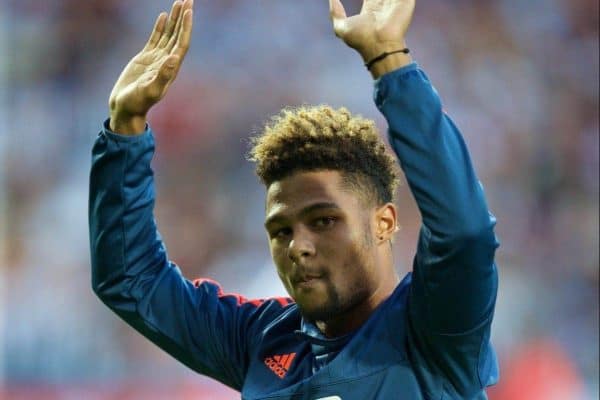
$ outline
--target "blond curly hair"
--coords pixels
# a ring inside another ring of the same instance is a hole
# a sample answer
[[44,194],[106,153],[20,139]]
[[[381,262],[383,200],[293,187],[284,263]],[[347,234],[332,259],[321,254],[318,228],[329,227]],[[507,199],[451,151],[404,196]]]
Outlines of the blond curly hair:
[[345,184],[358,190],[362,194],[367,194],[368,200],[381,204],[392,201],[399,181],[399,169],[395,158],[386,146],[378,132],[374,121],[353,115],[345,108],[334,109],[327,105],[318,105],[284,109],[265,124],[261,134],[251,138],[252,147],[247,158],[256,163],[256,172],[262,182],[268,187],[272,183],[300,171],[335,170],[342,172]]

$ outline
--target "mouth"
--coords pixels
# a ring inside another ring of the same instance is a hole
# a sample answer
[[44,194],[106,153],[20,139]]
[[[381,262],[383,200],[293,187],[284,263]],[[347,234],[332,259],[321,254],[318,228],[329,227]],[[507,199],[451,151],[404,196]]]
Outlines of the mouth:
[[312,288],[316,285],[321,281],[322,281],[322,275],[304,275],[294,279],[293,282],[294,286],[301,289],[308,289]]

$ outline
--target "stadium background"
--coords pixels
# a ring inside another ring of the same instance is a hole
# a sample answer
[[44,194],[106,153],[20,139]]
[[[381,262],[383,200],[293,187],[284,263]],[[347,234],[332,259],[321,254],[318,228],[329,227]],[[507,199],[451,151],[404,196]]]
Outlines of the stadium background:
[[[492,336],[502,364],[502,383],[490,391],[491,400],[585,400],[598,398],[598,2],[593,0],[419,0],[409,39],[411,49],[440,92],[447,110],[463,130],[491,208],[499,220],[497,232],[503,244],[497,258],[502,278]],[[236,399],[236,394],[184,368],[122,323],[94,297],[90,288],[87,222],[87,190],[91,145],[107,112],[107,96],[122,67],[145,41],[157,13],[170,6],[169,1],[65,0],[5,0],[0,3],[0,285],[0,399]],[[386,126],[371,101],[372,84],[357,55],[332,36],[326,0],[283,1],[197,0],[192,46],[179,77],[164,102],[151,113],[150,120],[157,133],[158,151],[154,163],[158,186],[157,217],[171,256],[189,277],[209,276],[221,281],[226,289],[257,297],[283,292],[272,267],[263,230],[263,189],[253,176],[252,165],[244,160],[248,137],[267,117],[286,105],[327,102],[375,118],[382,130]],[[401,276],[409,270],[420,220],[406,184],[399,191],[401,230],[395,249]],[[345,0],[349,13],[359,9],[359,0]]]

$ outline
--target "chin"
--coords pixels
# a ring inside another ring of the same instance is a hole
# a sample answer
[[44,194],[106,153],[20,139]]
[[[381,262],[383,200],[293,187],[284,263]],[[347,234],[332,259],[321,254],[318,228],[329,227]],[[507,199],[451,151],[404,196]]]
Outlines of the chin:
[[341,313],[343,311],[337,304],[333,304],[329,303],[305,305],[298,303],[299,308],[301,313],[304,318],[310,321],[326,321],[330,320]]
[[303,302],[301,298],[295,299],[304,318],[313,321],[328,321],[337,318],[341,315],[349,312],[368,299],[369,293],[365,290],[360,290],[356,289],[351,296],[345,297],[340,296],[337,292],[328,291],[327,293],[323,293],[318,297],[314,294],[310,297],[305,298],[310,300],[316,297],[322,299],[326,297],[325,301],[317,304],[309,302]]

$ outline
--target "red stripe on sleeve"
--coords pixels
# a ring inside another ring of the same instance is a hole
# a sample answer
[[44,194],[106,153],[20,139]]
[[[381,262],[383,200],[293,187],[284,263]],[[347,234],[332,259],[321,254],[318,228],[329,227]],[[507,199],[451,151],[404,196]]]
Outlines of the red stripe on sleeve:
[[235,293],[224,293],[219,283],[211,279],[207,278],[198,278],[193,281],[194,287],[199,288],[202,284],[207,283],[211,285],[216,286],[217,290],[217,295],[219,298],[228,297],[233,297],[236,301],[237,306],[241,306],[245,304],[250,304],[257,307],[264,303],[265,301],[270,300],[274,300],[282,306],[280,307],[284,307],[292,303],[292,299],[283,297],[276,297],[264,299],[249,299],[239,294]]

